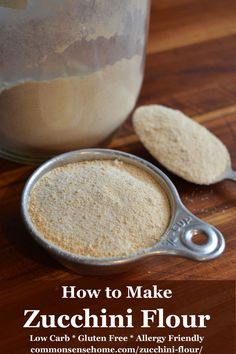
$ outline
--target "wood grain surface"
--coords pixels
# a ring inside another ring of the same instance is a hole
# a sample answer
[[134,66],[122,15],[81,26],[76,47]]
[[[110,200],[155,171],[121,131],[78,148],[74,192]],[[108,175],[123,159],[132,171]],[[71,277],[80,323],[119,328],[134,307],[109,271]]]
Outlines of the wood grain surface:
[[[153,0],[152,6],[150,32],[144,82],[138,105],[142,104],[161,103],[184,111],[213,132],[225,143],[231,154],[233,166],[236,170],[236,0]],[[220,229],[226,240],[226,251],[219,259],[206,263],[200,263],[180,258],[159,256],[148,259],[131,272],[117,276],[116,281],[146,280],[150,279],[159,280],[235,279],[236,271],[235,253],[236,249],[236,184],[226,181],[205,188],[188,183],[165,171],[175,184],[185,205],[199,217]],[[23,225],[20,213],[20,200],[23,186],[35,167],[21,165],[1,159],[0,172],[0,201],[1,205],[0,222],[0,246],[1,280],[8,280],[13,294],[18,294],[23,283],[28,284],[23,291],[29,296],[37,293],[31,280],[45,281],[49,279],[64,281],[72,281],[79,278],[79,275],[69,272],[49,257],[31,238]],[[158,165],[141,144],[134,133],[130,119],[120,129],[109,144],[109,147],[133,153]],[[112,276],[105,279],[112,280]]]

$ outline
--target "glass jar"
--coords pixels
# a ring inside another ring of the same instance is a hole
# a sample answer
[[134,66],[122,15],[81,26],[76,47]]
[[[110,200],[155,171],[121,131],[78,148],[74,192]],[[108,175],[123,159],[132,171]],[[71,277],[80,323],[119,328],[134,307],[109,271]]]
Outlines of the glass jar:
[[40,162],[55,154],[84,147],[95,147],[109,137],[129,115],[134,107],[142,84],[150,4],[150,0],[24,0],[0,0],[0,140],[1,156],[21,162]]

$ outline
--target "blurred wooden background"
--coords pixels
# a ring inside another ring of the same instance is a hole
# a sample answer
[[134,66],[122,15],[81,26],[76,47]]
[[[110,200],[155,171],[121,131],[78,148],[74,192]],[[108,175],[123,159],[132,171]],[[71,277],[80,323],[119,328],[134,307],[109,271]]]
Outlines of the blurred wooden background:
[[[138,104],[161,103],[182,110],[215,133],[227,146],[231,154],[234,168],[236,169],[236,0],[153,0],[152,7],[149,42],[144,83]],[[69,272],[53,260],[33,241],[24,228],[20,214],[20,197],[24,183],[34,168],[30,166],[25,166],[3,160],[1,160],[0,171],[0,201],[1,205],[0,222],[0,245],[1,279],[7,281],[8,287],[1,295],[7,307],[10,288],[13,295],[23,291],[28,296],[36,296],[38,286],[42,295],[47,296],[47,280],[75,281],[79,276]],[[157,280],[163,279],[235,279],[236,219],[236,186],[233,182],[225,181],[214,186],[202,187],[188,183],[168,173],[170,177],[176,185],[184,203],[195,214],[220,229],[225,237],[227,246],[225,254],[218,259],[207,263],[199,263],[179,258],[169,257],[155,257],[144,262],[133,271],[116,277],[115,282],[150,279]],[[115,136],[109,146],[115,148],[130,152],[156,163],[139,142],[129,119]],[[105,277],[112,283],[114,277]]]

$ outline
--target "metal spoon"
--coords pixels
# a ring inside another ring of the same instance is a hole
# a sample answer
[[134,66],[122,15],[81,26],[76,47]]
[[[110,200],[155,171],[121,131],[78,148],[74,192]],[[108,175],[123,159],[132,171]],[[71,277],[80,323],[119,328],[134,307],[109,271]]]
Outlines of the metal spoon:
[[216,183],[220,182],[224,180],[231,180],[235,182],[236,182],[236,171],[232,169],[231,163],[230,162],[225,171],[214,183]]
[[150,105],[137,108],[133,116],[133,123],[136,133],[145,147],[152,155],[155,159],[171,172],[192,183],[203,185],[210,185],[228,179],[236,181],[236,171],[232,170],[230,155],[226,147],[217,137],[204,127],[193,120],[181,112],[161,105]]

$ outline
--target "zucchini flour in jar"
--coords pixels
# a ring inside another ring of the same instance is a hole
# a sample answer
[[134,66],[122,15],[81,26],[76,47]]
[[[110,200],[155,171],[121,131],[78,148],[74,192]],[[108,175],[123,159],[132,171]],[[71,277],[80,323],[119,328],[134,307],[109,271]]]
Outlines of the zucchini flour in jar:
[[48,172],[37,181],[30,193],[28,207],[30,218],[42,237],[59,247],[74,254],[96,258],[119,257],[130,255],[152,246],[159,241],[169,225],[171,212],[168,198],[161,186],[149,173],[136,166],[117,160],[93,160],[73,163],[58,167]]
[[149,9],[149,0],[72,0],[55,0],[51,1],[41,0],[27,0],[24,9],[18,10],[7,7],[0,7],[0,156],[23,162],[39,162],[59,153],[85,147],[94,147],[104,142],[125,120],[131,112],[135,104],[142,84]]

